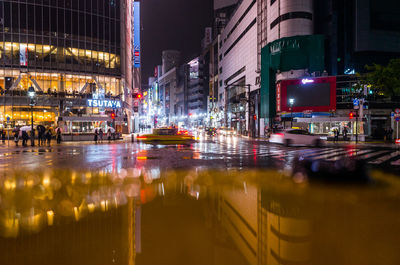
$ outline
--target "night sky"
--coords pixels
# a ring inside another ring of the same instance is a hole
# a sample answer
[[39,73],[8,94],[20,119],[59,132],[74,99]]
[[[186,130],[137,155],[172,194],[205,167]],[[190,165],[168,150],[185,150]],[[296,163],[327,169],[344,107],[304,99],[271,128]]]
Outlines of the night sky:
[[204,28],[208,26],[212,26],[213,6],[213,0],[142,0],[142,42],[142,83],[147,84],[148,77],[154,75],[154,66],[161,64],[161,51],[169,49],[173,49],[181,51],[183,56],[183,61],[180,63],[185,63],[199,55],[201,48],[201,41],[204,36]]

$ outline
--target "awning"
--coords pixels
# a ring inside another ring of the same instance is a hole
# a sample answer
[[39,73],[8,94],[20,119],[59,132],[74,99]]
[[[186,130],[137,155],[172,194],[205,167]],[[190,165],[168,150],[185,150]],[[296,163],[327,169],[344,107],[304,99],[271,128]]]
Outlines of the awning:
[[315,117],[311,118],[294,118],[294,121],[304,123],[323,122],[349,122],[357,120],[355,118],[351,119],[348,117]]
[[[111,122],[113,121],[111,117],[105,116],[67,116],[64,116],[60,117],[62,120],[63,121],[85,122],[96,122],[107,121]],[[124,118],[122,117],[117,117],[116,116],[115,121],[120,121],[118,122],[124,121]]]

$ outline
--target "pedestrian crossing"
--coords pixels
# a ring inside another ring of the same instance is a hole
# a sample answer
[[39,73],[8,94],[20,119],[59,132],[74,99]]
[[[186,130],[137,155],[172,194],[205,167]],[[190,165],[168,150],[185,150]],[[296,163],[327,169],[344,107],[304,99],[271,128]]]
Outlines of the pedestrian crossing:
[[197,148],[197,150],[205,157],[209,156],[218,157],[222,159],[248,158],[259,159],[287,159],[297,157],[303,160],[323,160],[333,162],[348,158],[350,158],[366,162],[368,164],[377,166],[382,165],[400,166],[400,151],[389,149],[382,150],[382,149],[359,147],[326,147],[322,148],[290,147],[289,148],[273,145],[260,145],[254,146],[245,144],[233,146],[222,143],[220,143],[213,145],[207,145],[207,149]]

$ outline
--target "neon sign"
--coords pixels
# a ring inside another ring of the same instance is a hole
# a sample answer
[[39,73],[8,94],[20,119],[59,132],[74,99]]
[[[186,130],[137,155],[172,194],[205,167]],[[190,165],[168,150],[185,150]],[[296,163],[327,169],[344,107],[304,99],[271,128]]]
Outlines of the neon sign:
[[122,106],[120,101],[116,100],[97,99],[96,99],[88,99],[87,102],[87,106],[92,107],[98,107],[111,108],[115,109],[116,108],[121,108]]
[[302,84],[306,85],[304,84],[314,83],[314,80],[310,79],[309,79],[305,78],[307,79],[302,79],[301,83],[302,81]]

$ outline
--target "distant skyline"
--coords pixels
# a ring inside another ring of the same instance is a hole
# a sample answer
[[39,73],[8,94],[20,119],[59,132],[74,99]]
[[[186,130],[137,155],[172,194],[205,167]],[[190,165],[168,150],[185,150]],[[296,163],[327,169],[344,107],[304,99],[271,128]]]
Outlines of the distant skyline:
[[161,51],[170,49],[182,51],[182,63],[188,62],[192,59],[200,54],[201,48],[201,41],[204,36],[204,29],[208,26],[212,26],[213,8],[213,0],[146,0],[142,2],[142,42],[142,83],[147,84],[148,77],[153,76],[155,66],[161,64]]

